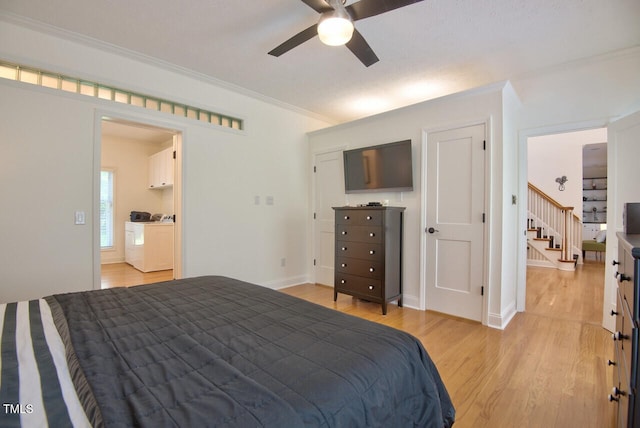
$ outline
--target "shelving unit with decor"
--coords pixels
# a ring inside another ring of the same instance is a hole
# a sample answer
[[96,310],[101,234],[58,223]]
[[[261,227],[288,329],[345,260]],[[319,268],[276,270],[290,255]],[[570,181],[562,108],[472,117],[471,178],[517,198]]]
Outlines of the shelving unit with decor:
[[607,222],[607,177],[594,177],[592,178],[583,178],[583,224],[603,224]]

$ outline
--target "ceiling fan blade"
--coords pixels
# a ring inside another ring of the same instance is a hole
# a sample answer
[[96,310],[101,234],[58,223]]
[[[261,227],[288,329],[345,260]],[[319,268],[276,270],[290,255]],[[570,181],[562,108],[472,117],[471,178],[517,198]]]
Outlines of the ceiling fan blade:
[[273,56],[278,57],[283,54],[303,43],[309,40],[317,35],[317,24],[315,24],[310,27],[300,32],[278,46],[269,52],[267,53]]
[[423,1],[425,0],[362,0],[346,7],[346,9],[354,21],[374,16],[394,10],[406,6]]
[[332,10],[332,9],[326,1],[322,0],[300,0],[319,13],[321,13]]
[[379,59],[361,34],[361,33],[354,29],[353,35],[351,39],[346,45],[349,50],[367,67],[379,61]]

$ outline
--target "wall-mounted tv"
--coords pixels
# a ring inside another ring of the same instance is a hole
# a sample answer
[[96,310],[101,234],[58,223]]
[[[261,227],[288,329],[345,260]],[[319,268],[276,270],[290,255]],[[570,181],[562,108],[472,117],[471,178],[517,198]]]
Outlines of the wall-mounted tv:
[[345,193],[413,191],[411,139],[396,142],[343,151],[344,163]]

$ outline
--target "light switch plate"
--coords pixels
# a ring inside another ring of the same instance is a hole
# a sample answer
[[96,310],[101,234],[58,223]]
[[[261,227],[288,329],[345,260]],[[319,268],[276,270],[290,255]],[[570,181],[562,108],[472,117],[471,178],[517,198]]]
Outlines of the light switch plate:
[[83,225],[86,223],[86,219],[85,212],[83,211],[76,211],[75,214],[75,224],[78,225]]

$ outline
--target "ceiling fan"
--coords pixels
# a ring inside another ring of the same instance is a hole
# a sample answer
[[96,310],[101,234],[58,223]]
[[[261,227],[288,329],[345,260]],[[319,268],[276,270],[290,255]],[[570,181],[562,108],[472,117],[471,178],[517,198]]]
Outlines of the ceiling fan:
[[334,46],[346,45],[349,50],[367,67],[379,61],[379,59],[358,30],[354,28],[353,22],[391,11],[406,6],[423,1],[424,0],[361,0],[345,7],[346,0],[300,0],[322,15],[319,22],[300,32],[269,52],[270,55],[278,57],[292,49],[318,35],[323,43]]

